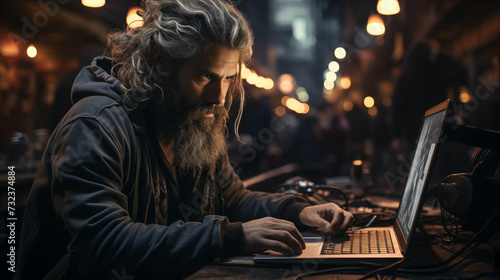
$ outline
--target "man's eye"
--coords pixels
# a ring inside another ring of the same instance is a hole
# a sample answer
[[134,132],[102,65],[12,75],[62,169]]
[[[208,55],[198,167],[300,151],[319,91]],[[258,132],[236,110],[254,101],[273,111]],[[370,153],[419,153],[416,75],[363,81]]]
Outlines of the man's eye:
[[225,79],[229,82],[235,81],[236,79],[236,77],[232,76],[234,77],[228,77]]
[[201,75],[201,78],[205,80],[209,80],[208,81],[212,80],[212,77],[209,75]]

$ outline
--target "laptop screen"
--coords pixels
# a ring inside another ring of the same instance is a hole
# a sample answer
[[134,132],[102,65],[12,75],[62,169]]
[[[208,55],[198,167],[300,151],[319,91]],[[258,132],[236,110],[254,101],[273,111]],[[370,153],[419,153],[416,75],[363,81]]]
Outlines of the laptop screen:
[[438,141],[448,105],[448,101],[436,106],[428,110],[425,115],[415,153],[402,196],[397,217],[397,221],[407,243],[409,238],[417,217],[416,216],[419,212],[418,208],[421,203],[422,195],[425,189],[425,184],[427,180]]

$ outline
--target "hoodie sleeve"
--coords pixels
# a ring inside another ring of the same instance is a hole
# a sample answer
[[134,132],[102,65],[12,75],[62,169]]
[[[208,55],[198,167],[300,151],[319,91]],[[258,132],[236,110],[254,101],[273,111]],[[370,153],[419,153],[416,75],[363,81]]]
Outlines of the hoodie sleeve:
[[299,220],[299,214],[302,209],[310,204],[305,199],[299,196],[253,191],[246,189],[230,164],[227,154],[223,161],[220,173],[223,194],[226,213],[228,217],[231,221],[236,221],[245,222],[250,220],[269,216],[287,220],[294,222],[299,227],[305,227]]
[[137,276],[144,280],[160,276],[166,279],[176,278],[180,275],[195,271],[223,254],[222,242],[224,230],[236,228],[223,216],[208,216],[201,222],[177,222],[169,226],[134,222],[129,215],[127,196],[121,192],[128,172],[124,163],[129,160],[131,150],[125,136],[129,133],[119,118],[128,118],[123,111],[121,115],[115,112],[106,118],[84,117],[77,118],[62,128],[57,135],[50,160],[53,167],[52,172],[51,194],[56,215],[70,235],[71,240],[68,246],[68,252],[82,273],[88,277],[99,276],[108,279],[113,278],[114,272],[120,274],[124,271],[131,276]]

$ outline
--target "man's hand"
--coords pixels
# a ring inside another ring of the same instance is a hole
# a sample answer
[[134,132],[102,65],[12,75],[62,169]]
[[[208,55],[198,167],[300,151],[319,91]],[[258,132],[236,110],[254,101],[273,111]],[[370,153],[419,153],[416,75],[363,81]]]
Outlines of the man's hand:
[[259,219],[250,221],[242,224],[244,236],[242,252],[248,254],[262,252],[268,250],[273,250],[287,256],[301,254],[303,249],[305,249],[305,241],[293,223],[288,221],[270,217],[269,217]]
[[299,217],[300,221],[306,226],[315,227],[332,234],[342,234],[350,227],[354,220],[353,215],[349,212],[342,209],[337,205],[333,203],[324,204],[312,206],[307,206],[300,212]]

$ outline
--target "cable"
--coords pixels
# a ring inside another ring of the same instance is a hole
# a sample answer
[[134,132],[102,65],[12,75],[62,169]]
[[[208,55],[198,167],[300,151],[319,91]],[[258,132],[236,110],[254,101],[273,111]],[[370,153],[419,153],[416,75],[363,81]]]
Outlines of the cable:
[[404,257],[403,259],[402,259],[387,266],[376,269],[369,272],[366,275],[359,279],[360,280],[368,279],[370,277],[376,274],[377,276],[380,272],[388,270],[402,263],[405,259]]
[[[467,243],[469,241],[457,236],[458,230],[458,225],[456,228],[456,232],[455,234],[451,232],[448,228],[446,224],[445,215],[445,210],[443,209],[441,209],[441,219],[442,225],[447,234],[453,239],[459,242]],[[458,224],[457,220],[456,222],[455,220],[455,224]]]
[[[492,224],[495,219],[500,213],[500,207],[498,207],[494,213],[487,222],[462,248],[449,258],[443,262],[438,264],[430,265],[416,266],[408,268],[400,268],[400,270],[405,272],[420,273],[434,273],[437,271],[431,269],[439,267],[451,262],[462,254],[467,250],[472,247],[472,244],[478,239],[487,231],[489,226]],[[423,270],[428,268],[428,271]],[[480,244],[478,243],[476,247]]]
[[349,199],[347,195],[339,188],[333,186],[321,184],[315,184],[312,182],[305,179],[301,179],[289,184],[282,184],[277,187],[276,192],[287,192],[286,188],[292,187],[297,193],[308,194],[313,194],[315,190],[325,190],[334,191],[341,194],[343,197],[345,202],[344,209],[348,211],[349,203]]
[[[434,274],[443,272],[451,269],[466,260],[467,259],[463,258],[460,260],[448,266],[442,266],[445,264],[450,262],[455,259],[459,256],[465,256],[469,254],[475,250],[480,244],[478,243],[473,246],[467,246],[455,253],[453,257],[446,261],[439,264],[435,267],[430,268],[432,269],[410,268],[403,268],[403,267],[396,269],[399,271],[408,273],[419,274]],[[466,253],[464,252],[468,249],[472,249]],[[465,250],[461,250],[464,249],[465,248]]]
[[346,272],[350,271],[357,272],[363,272],[369,269],[367,268],[363,269],[363,267],[335,267],[337,268],[333,268],[315,271],[306,272],[295,276],[292,280],[299,280],[304,278],[302,277],[308,277],[326,274],[329,273],[344,271]]
[[[345,201],[345,206],[343,207],[347,210],[348,210],[349,204],[349,200],[347,195],[340,189],[336,187],[328,185],[318,184],[320,185],[314,185],[310,187],[306,187],[306,188],[310,188],[313,190],[325,190],[336,191],[336,192],[341,194],[343,197]],[[301,188],[300,185],[299,188]],[[304,188],[303,186],[302,188]]]
[[377,217],[377,215],[373,215],[373,216],[370,220],[364,227],[364,228],[368,228],[374,221]]
[[[397,268],[397,271],[404,272],[423,274],[427,274],[434,273],[443,272],[452,268],[459,264],[465,260],[465,258],[457,262],[450,266],[444,267],[440,267],[449,263],[466,252],[469,249],[471,249],[467,254],[475,250],[480,244],[478,243],[473,246],[472,245],[488,228],[492,224],[496,217],[496,216],[500,214],[500,207],[498,207],[494,214],[490,218],[486,224],[468,241],[462,248],[445,261],[438,264],[421,266],[416,266],[408,268]],[[400,264],[404,261],[404,257],[403,259],[388,266],[377,269],[369,272],[363,277],[358,280],[366,279],[374,275],[379,273],[390,269]]]

